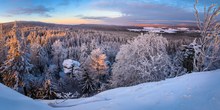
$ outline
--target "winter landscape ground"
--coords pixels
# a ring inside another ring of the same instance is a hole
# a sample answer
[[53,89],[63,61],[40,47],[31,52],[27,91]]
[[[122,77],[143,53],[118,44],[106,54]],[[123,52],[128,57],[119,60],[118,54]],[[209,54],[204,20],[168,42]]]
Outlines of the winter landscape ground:
[[[62,102],[62,100],[48,101],[43,101],[57,108],[54,110],[77,110],[81,109],[86,110],[220,110],[220,86],[219,84],[220,70],[215,70],[215,71],[195,73],[189,74],[179,77],[158,82],[154,82],[141,84],[136,86],[118,88],[106,91],[98,94],[92,97],[68,100]],[[193,83],[190,82],[193,81]]]
[[[220,86],[219,84],[220,70],[216,70],[214,71],[204,72],[200,72],[189,74],[179,77],[158,82],[145,83],[130,87],[123,87],[110,90],[100,93],[92,97],[75,99],[63,100],[34,100],[15,92],[15,91],[3,85],[0,85],[1,94],[0,95],[0,109],[3,110],[7,109],[8,110],[55,110],[150,110],[211,110],[220,110]],[[53,107],[49,107],[49,105]],[[193,83],[190,82],[193,81]]]

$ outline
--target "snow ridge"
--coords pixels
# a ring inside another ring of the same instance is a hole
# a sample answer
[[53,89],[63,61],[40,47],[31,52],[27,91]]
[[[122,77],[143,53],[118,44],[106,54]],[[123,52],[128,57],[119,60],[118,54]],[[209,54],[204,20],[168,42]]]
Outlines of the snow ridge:
[[[220,87],[219,82],[220,74],[220,70],[214,70],[216,71],[206,72],[194,73],[158,82],[155,82],[140,84],[136,86],[128,87],[123,87],[110,90],[103,92],[92,97],[87,98],[73,99],[66,100],[66,101],[57,105],[58,108],[53,108],[60,110],[220,110]],[[43,101],[46,103],[52,103],[55,101]]]

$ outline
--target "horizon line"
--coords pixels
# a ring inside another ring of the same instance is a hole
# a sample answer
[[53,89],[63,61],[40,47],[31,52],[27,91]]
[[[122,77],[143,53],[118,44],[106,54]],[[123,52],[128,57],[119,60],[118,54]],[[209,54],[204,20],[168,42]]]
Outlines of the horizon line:
[[114,26],[135,26],[140,27],[152,25],[153,26],[196,26],[196,23],[189,23],[191,24],[187,23],[182,22],[184,23],[172,23],[174,24],[168,23],[145,23],[129,24],[126,25],[118,24],[119,25],[115,24],[99,23],[81,23],[77,24],[76,22],[76,24],[70,23],[59,23],[53,22],[37,21],[32,21],[18,20],[14,20],[16,21],[1,22],[0,24],[4,24],[16,22],[37,22],[50,24],[63,25],[99,25]]

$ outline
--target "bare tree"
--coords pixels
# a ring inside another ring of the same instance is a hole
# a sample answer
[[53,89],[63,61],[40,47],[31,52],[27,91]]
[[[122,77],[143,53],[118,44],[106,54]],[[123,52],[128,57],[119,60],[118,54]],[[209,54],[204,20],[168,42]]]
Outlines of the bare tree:
[[197,71],[204,71],[214,69],[216,62],[220,60],[220,23],[217,19],[217,18],[220,13],[220,7],[219,7],[215,4],[211,5],[208,9],[205,7],[204,8],[204,14],[201,20],[199,12],[197,8],[198,0],[196,0],[196,2],[194,6],[195,11],[195,15],[197,23],[197,25],[201,33],[201,38],[197,39],[196,38],[196,43],[198,44],[200,49],[195,52],[194,65],[194,70]]

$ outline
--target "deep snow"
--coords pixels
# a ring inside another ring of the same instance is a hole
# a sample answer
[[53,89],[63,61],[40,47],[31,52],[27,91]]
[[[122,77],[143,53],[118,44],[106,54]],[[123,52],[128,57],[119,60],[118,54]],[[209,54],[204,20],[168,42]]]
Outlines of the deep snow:
[[[74,99],[70,99],[65,101],[61,100],[41,101],[53,106],[53,110],[220,110],[220,70],[216,70],[214,71],[208,72],[194,73],[158,82],[154,82],[141,84],[136,86],[128,87],[123,87],[110,90],[100,93],[92,97],[86,98]],[[7,87],[1,84],[0,85],[0,110],[51,110],[52,108],[40,102],[31,99],[18,93]]]
[[39,101],[36,101],[21,94],[7,87],[0,83],[0,110],[52,110],[52,107],[50,107],[47,105]]
[[220,110],[220,70],[214,70],[216,71],[208,72],[194,73],[158,82],[146,83],[135,86],[118,88],[106,91],[92,97],[87,98],[73,99],[68,100],[58,104],[53,104],[53,103],[62,101],[61,100],[53,101],[43,101],[46,103],[52,103],[52,105],[57,107],[54,109],[61,110]]

